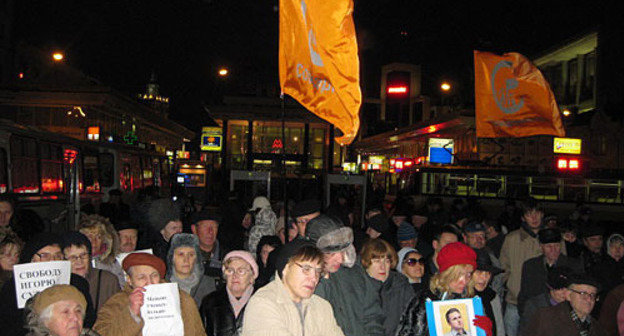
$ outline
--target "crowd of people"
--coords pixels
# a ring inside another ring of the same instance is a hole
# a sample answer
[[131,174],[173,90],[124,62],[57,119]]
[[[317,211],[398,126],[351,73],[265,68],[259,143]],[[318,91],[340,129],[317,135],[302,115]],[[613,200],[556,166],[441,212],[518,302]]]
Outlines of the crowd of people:
[[[57,233],[22,228],[28,224],[15,219],[16,205],[9,197],[0,197],[0,330],[6,335],[145,335],[146,322],[141,314],[148,285],[176,283],[184,335],[268,335],[429,336],[433,320],[427,310],[427,302],[480,297],[483,313],[467,317],[454,306],[439,317],[445,336],[471,335],[471,330],[483,330],[487,336],[580,335],[624,335],[624,236],[600,222],[593,221],[591,209],[581,204],[566,218],[551,215],[534,200],[506,201],[503,209],[487,209],[474,199],[455,199],[448,205],[438,198],[427,198],[420,207],[415,196],[373,195],[366,203],[365,218],[359,219],[353,196],[343,190],[326,209],[315,198],[276,204],[259,195],[246,207],[234,192],[218,207],[210,208],[159,197],[153,192],[128,205],[124,203],[121,191],[112,190],[108,201],[96,207],[85,207],[76,230]],[[65,260],[71,263],[70,283],[52,285],[29,299],[23,309],[18,308],[13,265]]]

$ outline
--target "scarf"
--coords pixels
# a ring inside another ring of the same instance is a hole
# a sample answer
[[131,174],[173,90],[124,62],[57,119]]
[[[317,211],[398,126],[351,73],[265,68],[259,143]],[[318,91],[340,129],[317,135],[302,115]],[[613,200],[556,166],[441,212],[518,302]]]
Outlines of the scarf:
[[198,284],[201,278],[201,274],[198,274],[198,267],[195,267],[193,273],[189,277],[185,278],[179,278],[174,270],[170,277],[169,281],[177,283],[179,288],[189,294],[190,294],[192,289]]
[[588,316],[586,319],[586,321],[582,321],[578,316],[574,310],[575,309],[570,309],[570,315],[572,320],[579,331],[580,335],[583,336],[590,336],[591,318]]
[[249,300],[253,292],[253,286],[249,285],[241,297],[237,299],[230,291],[226,285],[226,291],[228,295],[229,301],[231,305],[235,315],[236,319]]
[[521,228],[528,234],[533,238],[537,238],[537,233],[533,232],[533,230],[529,227],[527,223],[523,221],[521,224]]

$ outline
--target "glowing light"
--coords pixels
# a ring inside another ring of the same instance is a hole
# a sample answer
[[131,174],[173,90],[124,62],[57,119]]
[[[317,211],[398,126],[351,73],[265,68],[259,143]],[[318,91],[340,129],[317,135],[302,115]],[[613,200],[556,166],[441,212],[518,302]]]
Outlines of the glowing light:
[[57,62],[59,62],[63,60],[64,58],[64,54],[60,52],[54,52],[52,55],[53,60]]
[[392,87],[388,87],[387,92],[389,94],[394,94],[407,93],[407,87],[405,86],[390,86]]
[[451,89],[451,85],[447,82],[443,82],[440,87],[443,91],[449,91]]
[[568,161],[565,159],[559,159],[557,163],[557,167],[560,169],[567,169],[568,165]]
[[579,160],[575,159],[572,159],[568,161],[568,165],[569,169],[579,169],[580,167]]
[[571,111],[568,109],[564,109],[562,112],[562,114],[566,117],[570,116],[571,115]]
[[432,126],[434,125],[430,126],[429,126],[427,130],[429,133],[433,133],[437,131],[437,130],[436,126]]
[[24,73],[22,72],[21,71],[18,75],[19,79],[23,79],[24,77]]
[[229,73],[228,69],[224,68],[222,68],[218,70],[218,72],[219,76],[223,77],[228,75]]

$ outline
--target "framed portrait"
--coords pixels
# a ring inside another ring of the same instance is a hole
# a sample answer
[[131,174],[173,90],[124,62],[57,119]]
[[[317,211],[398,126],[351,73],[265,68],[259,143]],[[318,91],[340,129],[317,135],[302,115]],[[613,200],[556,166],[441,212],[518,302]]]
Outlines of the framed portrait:
[[485,331],[473,325],[473,321],[476,315],[484,315],[484,312],[481,298],[475,297],[476,298],[438,301],[426,301],[426,313],[430,336],[457,336],[461,335],[470,336],[486,336]]

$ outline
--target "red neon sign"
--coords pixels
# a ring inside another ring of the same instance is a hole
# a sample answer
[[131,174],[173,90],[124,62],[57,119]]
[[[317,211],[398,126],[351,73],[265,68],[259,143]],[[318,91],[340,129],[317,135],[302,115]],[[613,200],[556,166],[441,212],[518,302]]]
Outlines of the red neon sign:
[[64,161],[66,164],[70,164],[70,165],[74,163],[76,159],[78,154],[77,150],[71,149],[65,149],[64,152]]
[[408,88],[405,86],[390,86],[389,88],[388,86],[387,93],[390,94],[403,94],[407,93]]
[[283,148],[283,144],[281,140],[277,138],[273,141],[272,148]]

